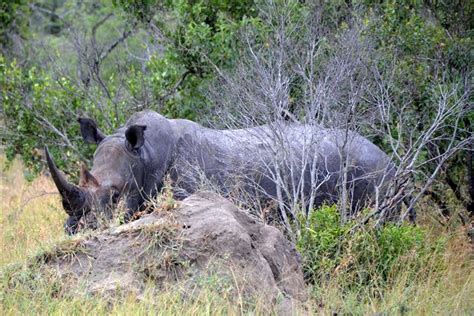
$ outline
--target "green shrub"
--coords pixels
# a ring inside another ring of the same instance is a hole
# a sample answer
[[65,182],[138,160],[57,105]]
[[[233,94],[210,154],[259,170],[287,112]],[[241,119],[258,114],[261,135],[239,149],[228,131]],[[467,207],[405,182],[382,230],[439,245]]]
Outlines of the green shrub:
[[55,77],[47,74],[45,70],[38,67],[32,67],[28,69],[20,67],[15,60],[9,61],[0,55],[0,85],[2,89],[3,123],[5,128],[1,132],[1,142],[5,147],[5,152],[8,160],[12,161],[16,155],[21,155],[31,177],[37,174],[42,168],[42,158],[39,150],[45,145],[50,145],[51,151],[60,169],[77,176],[78,165],[75,164],[85,157],[90,157],[93,147],[84,143],[80,134],[79,125],[76,121],[77,117],[86,114],[94,118],[103,131],[107,133],[113,130],[125,121],[125,113],[119,111],[119,116],[115,117],[113,106],[109,104],[103,107],[86,100],[83,94],[69,77]]
[[311,213],[308,218],[300,217],[301,231],[297,240],[297,247],[303,258],[303,267],[305,276],[310,283],[318,284],[341,273],[345,274],[346,283],[348,287],[369,285],[375,282],[379,285],[387,285],[391,280],[392,274],[408,269],[413,272],[413,277],[434,258],[434,255],[441,253],[443,246],[443,239],[438,239],[434,242],[428,240],[427,232],[423,228],[406,224],[398,225],[390,223],[379,229],[374,228],[369,224],[359,226],[356,219],[341,225],[339,213],[336,205],[329,206],[325,205]]
[[[330,273],[340,262],[342,258],[341,247],[343,243],[344,236],[348,235],[348,225],[340,225],[340,219],[338,210],[336,205],[329,206],[324,205],[309,216],[305,223],[301,225],[301,231],[297,243],[297,248],[303,256],[304,264],[304,273],[307,278],[314,280]],[[299,220],[302,224],[305,218],[301,215]]]

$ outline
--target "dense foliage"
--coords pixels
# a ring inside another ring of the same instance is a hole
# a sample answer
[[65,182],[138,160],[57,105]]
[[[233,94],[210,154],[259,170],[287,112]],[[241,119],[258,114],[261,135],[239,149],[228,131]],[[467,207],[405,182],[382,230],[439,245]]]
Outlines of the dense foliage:
[[[442,238],[429,240],[426,231],[422,228],[406,224],[400,226],[389,223],[380,229],[372,229],[370,225],[360,226],[355,219],[341,225],[341,220],[337,205],[332,206],[324,206],[315,211],[306,219],[300,218],[303,227],[297,241],[297,247],[302,255],[305,276],[314,284],[320,284],[337,275],[344,275],[347,283],[347,289],[364,286],[387,286],[392,276],[398,274],[402,271],[420,271],[423,267],[432,266],[440,258],[445,242]],[[417,275],[411,275],[411,279]]]

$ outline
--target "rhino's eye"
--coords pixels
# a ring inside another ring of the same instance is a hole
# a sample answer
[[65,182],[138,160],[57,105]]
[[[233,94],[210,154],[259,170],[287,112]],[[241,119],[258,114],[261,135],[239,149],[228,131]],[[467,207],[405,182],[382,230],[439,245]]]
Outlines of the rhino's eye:
[[127,150],[131,153],[135,155],[139,155],[140,148],[134,148],[129,142],[125,141],[125,146]]

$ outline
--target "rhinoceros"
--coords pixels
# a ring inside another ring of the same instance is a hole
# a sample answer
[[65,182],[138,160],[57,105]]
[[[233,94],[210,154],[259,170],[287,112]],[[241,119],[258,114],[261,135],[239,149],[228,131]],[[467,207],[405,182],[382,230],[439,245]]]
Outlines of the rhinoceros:
[[[69,216],[65,225],[66,232],[73,234],[81,217],[92,209],[102,209],[112,206],[123,198],[127,211],[125,218],[129,218],[144,205],[146,199],[157,195],[163,187],[165,176],[169,176],[179,189],[175,191],[178,200],[200,189],[200,179],[204,178],[212,182],[223,195],[229,195],[238,190],[263,198],[278,200],[284,204],[292,193],[304,199],[312,197],[311,206],[316,207],[327,201],[335,202],[340,194],[342,180],[350,184],[350,192],[347,199],[359,207],[372,198],[392,177],[393,166],[388,156],[374,144],[357,133],[334,129],[327,129],[315,124],[307,125],[282,121],[250,128],[221,130],[206,128],[194,122],[183,119],[168,119],[153,111],[142,111],[131,116],[124,126],[118,129],[111,135],[103,134],[92,119],[78,118],[82,136],[86,142],[97,144],[91,171],[82,167],[79,185],[71,184],[57,168],[46,147],[46,158],[53,179],[61,195],[63,206]],[[293,184],[293,189],[285,189],[284,184]]]

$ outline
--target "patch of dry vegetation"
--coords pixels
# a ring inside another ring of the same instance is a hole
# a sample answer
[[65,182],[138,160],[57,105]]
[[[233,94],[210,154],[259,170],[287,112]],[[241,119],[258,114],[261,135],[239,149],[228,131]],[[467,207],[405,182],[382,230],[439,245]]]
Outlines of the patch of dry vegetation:
[[53,182],[45,175],[40,176],[30,183],[24,179],[23,168],[19,161],[14,161],[11,167],[6,169],[6,162],[3,156],[0,156],[0,236],[0,266],[2,267],[9,263],[23,260],[39,249],[65,238],[63,227],[66,216],[62,208],[57,190]]

